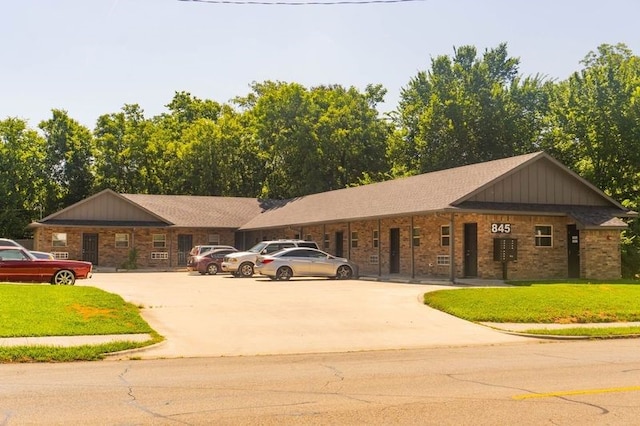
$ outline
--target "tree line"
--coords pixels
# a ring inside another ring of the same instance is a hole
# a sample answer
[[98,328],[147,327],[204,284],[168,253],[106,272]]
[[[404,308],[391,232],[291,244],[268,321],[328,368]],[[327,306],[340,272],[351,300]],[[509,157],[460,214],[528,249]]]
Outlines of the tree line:
[[[82,125],[63,110],[53,109],[51,118],[31,128],[24,119],[10,117],[0,121],[0,232],[1,236],[25,237],[27,223],[73,204],[107,187],[121,193],[209,195],[283,199],[544,150],[630,209],[638,210],[640,203],[640,59],[625,44],[602,45],[585,56],[581,69],[559,82],[542,75],[524,76],[519,73],[519,59],[509,56],[506,43],[479,54],[474,46],[464,46],[432,59],[430,68],[414,75],[402,89],[396,110],[382,115],[378,109],[386,94],[384,86],[371,84],[363,90],[334,84],[307,88],[297,83],[276,81],[253,82],[248,93],[225,103],[199,98],[185,92],[176,92],[163,114],[147,118],[138,104],[125,104],[120,111],[99,116],[93,130]],[[640,273],[640,227],[635,220],[623,236],[623,268],[626,276]]]

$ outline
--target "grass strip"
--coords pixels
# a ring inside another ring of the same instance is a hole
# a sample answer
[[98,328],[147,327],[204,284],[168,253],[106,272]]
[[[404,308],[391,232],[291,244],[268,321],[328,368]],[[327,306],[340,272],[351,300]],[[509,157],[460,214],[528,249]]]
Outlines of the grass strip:
[[563,324],[586,323],[629,322],[640,321],[640,285],[608,283],[596,284],[533,284],[526,286],[491,288],[475,288],[434,291],[424,294],[424,301],[428,306],[467,320],[477,322]]
[[118,295],[106,292],[95,287],[73,286],[0,284],[0,337],[27,337],[50,336],[91,335],[148,333],[153,331],[140,315],[138,306],[126,302]]

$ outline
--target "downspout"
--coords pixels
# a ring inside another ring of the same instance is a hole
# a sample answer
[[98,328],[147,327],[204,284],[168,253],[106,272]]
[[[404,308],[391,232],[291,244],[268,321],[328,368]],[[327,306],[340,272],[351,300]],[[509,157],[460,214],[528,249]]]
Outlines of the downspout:
[[454,218],[454,213],[451,213],[450,218],[450,243],[449,247],[450,265],[450,279],[453,284],[455,284],[455,236],[454,227],[455,223]]
[[330,248],[326,247],[326,224],[323,223],[322,230],[322,244],[321,246],[323,251],[328,251],[328,249]]
[[351,259],[351,222],[348,222],[347,224],[348,236],[347,241],[348,241],[347,245],[348,249],[348,254],[347,259]]
[[170,229],[168,234],[169,240],[169,268],[172,268],[173,266],[173,257],[174,259],[173,252],[173,233],[171,229]]
[[410,234],[411,256],[411,278],[414,279],[415,277],[415,258],[414,237],[414,216],[411,216],[411,225]]
[[380,259],[381,251],[381,221],[382,220],[378,219],[378,245],[377,249],[378,261],[378,276],[380,277],[382,276],[381,269],[382,271],[381,262],[381,257]]

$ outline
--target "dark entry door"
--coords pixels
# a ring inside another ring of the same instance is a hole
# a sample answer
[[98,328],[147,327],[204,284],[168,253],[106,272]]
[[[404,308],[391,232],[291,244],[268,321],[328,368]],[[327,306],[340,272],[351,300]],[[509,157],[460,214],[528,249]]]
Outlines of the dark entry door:
[[400,273],[400,228],[390,228],[390,273]]
[[335,233],[335,242],[336,240],[335,255],[337,257],[343,257],[344,246],[343,239],[343,231],[339,231]]
[[192,242],[192,235],[178,234],[178,266],[186,266],[189,253],[192,247],[193,247]]
[[567,226],[567,233],[568,261],[568,278],[580,278],[580,260],[579,237],[579,231],[576,225],[572,224]]
[[477,261],[478,257],[477,250],[477,223],[464,223],[464,277],[477,277]]
[[83,233],[82,254],[82,260],[91,262],[94,266],[98,265],[98,233]]

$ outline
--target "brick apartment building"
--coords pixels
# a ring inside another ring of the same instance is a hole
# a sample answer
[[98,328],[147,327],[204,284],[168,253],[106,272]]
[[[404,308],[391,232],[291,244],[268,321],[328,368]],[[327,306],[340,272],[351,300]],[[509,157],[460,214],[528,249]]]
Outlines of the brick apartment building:
[[620,232],[627,227],[622,218],[637,216],[545,153],[540,152],[378,183],[315,194],[284,201],[267,201],[248,198],[121,194],[106,190],[32,224],[36,249],[53,252],[59,257],[90,260],[97,266],[119,267],[125,263],[133,248],[137,252],[136,263],[139,268],[175,268],[185,265],[187,252],[195,244],[224,244],[246,249],[262,239],[301,238],[313,240],[330,253],[349,258],[358,264],[362,275],[390,276],[395,274],[415,278],[437,278],[453,280],[466,277],[486,279],[539,279],[562,278],[613,279],[621,275]]

